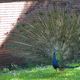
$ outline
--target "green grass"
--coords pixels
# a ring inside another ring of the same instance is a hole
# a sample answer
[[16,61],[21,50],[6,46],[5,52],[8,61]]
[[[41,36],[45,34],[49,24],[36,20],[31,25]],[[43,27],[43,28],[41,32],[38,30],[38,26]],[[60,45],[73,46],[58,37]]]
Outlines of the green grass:
[[66,69],[63,71],[55,71],[51,66],[47,66],[45,67],[41,67],[29,69],[21,70],[16,70],[4,73],[0,73],[0,80],[79,80],[80,78],[80,68],[78,69]]

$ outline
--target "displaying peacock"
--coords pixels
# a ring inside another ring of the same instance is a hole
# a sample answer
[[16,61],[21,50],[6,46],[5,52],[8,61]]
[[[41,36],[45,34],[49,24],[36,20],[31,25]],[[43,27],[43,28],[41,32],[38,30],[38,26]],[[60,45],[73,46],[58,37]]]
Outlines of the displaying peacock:
[[52,65],[54,68],[54,69],[58,70],[56,69],[63,70],[65,68],[75,68],[80,66],[64,66],[66,65],[62,66],[58,63],[58,62],[56,54],[56,49],[55,49],[53,54]]

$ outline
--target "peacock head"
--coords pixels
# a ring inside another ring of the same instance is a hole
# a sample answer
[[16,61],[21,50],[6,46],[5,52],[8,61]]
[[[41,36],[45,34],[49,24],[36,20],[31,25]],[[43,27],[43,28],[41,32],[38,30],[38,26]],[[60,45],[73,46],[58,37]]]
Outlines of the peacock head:
[[53,56],[56,56],[56,48],[54,48],[53,52]]
[[55,53],[57,51],[55,47],[54,50]]

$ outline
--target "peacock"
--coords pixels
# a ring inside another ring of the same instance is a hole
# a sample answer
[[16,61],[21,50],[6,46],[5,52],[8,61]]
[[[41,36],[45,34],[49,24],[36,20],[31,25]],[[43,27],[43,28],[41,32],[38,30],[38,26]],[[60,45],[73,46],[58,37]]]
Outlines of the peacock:
[[66,68],[75,68],[80,66],[60,66],[60,64],[58,62],[56,54],[56,49],[54,49],[53,57],[52,61],[52,65],[56,71],[57,69],[62,70]]

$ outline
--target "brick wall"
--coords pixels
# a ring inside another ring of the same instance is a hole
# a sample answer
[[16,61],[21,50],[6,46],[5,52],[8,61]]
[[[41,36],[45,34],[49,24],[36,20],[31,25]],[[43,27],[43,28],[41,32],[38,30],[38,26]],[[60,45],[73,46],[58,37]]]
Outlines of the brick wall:
[[17,21],[19,18],[19,16],[20,18],[23,13],[24,11],[25,13],[24,8],[26,8],[26,12],[27,12],[29,8],[30,8],[33,3],[32,1],[26,1],[28,2],[22,1],[19,2],[9,2],[5,3],[7,2],[0,3],[0,68],[2,64],[3,65],[5,66],[5,65],[13,62],[12,59],[13,59],[11,55],[10,56],[10,51],[5,48],[4,45],[5,42],[8,37],[9,37],[10,33],[15,27],[17,23]]
[[[35,15],[36,12],[40,10],[46,11],[48,7],[50,9],[51,9],[56,6],[58,6],[58,8],[62,8],[62,9],[66,8],[66,10],[72,11],[70,10],[75,10],[76,8],[75,6],[79,7],[77,9],[79,10],[80,9],[79,4],[77,1],[76,4],[73,0],[72,2],[69,0],[56,0],[52,1],[54,0],[50,1],[48,0],[48,1],[46,0],[45,1],[41,1],[37,2],[38,1],[31,2],[33,1],[25,2],[20,2],[18,3],[14,2],[0,3],[0,48],[1,46],[0,51],[0,60],[2,57],[2,61],[1,62],[5,61],[4,62],[7,60],[4,58],[3,59],[4,56],[9,53],[10,55],[10,52],[7,52],[4,46],[3,45],[3,44],[8,36],[9,36],[10,33],[13,29],[17,23],[19,20],[19,22],[23,22],[23,21],[27,22],[31,20],[33,15]],[[3,55],[4,52],[5,55]],[[76,0],[78,1],[80,0]],[[5,53],[6,52],[8,53]],[[8,59],[9,61],[9,58]]]
[[[32,1],[24,2],[26,1],[22,2],[24,1],[20,2],[12,2],[4,3],[0,3],[0,47],[3,43],[4,41],[5,43],[6,38],[7,38],[11,31],[15,26],[17,22],[17,21],[21,15],[24,9],[26,7],[26,11],[28,11],[28,10],[33,3]],[[25,6],[25,5],[26,5],[26,6]]]

